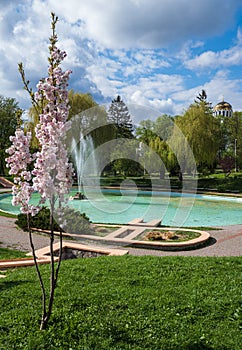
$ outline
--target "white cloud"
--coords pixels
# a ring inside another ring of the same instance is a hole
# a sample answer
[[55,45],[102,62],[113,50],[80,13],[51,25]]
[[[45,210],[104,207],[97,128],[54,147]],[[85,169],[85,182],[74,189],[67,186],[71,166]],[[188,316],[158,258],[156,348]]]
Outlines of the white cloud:
[[223,71],[218,71],[211,81],[207,82],[204,87],[208,94],[210,101],[215,105],[222,100],[222,98],[230,102],[235,110],[242,110],[241,91],[242,78],[234,79],[233,80],[229,78],[229,72],[222,70]]
[[[111,96],[113,97],[118,94],[122,94],[127,101],[131,99],[130,96],[136,91],[142,91],[148,98],[152,98],[156,95],[158,99],[161,92],[170,91],[170,88],[175,88],[175,85],[180,83],[178,77],[171,77],[167,75],[162,75],[155,72],[163,66],[169,66],[169,63],[164,63],[165,61],[160,54],[150,50],[132,51],[125,52],[122,50],[109,50],[108,52],[104,51],[100,56],[96,58],[95,62],[86,68],[88,79],[96,84],[97,89],[106,97]],[[155,77],[150,77],[155,73]]]
[[242,62],[242,47],[235,47],[229,50],[224,50],[220,52],[207,51],[196,57],[186,62],[185,66],[190,69],[193,70],[206,69],[204,68],[214,69],[223,66],[240,65]]
[[216,75],[209,81],[202,85],[197,86],[183,91],[179,91],[173,94],[171,94],[171,98],[179,102],[179,100],[186,109],[189,105],[194,102],[194,100],[203,89],[207,92],[208,100],[214,106],[224,98],[226,100],[231,103],[235,110],[242,110],[241,89],[242,79],[233,79],[233,80],[229,78],[229,72],[222,70],[224,71],[218,71]]
[[[117,0],[113,1],[99,0],[82,1],[78,0],[59,1],[53,0],[0,0],[0,52],[0,64],[1,94],[17,98],[22,108],[29,108],[30,102],[27,93],[23,90],[16,63],[23,61],[27,76],[34,86],[47,73],[48,39],[51,33],[50,22],[50,12],[54,11],[59,17],[57,28],[60,48],[66,50],[68,55],[63,65],[64,69],[72,69],[70,87],[76,91],[92,93],[97,102],[109,102],[115,95],[120,94],[126,102],[141,103],[153,108],[159,109],[161,113],[179,114],[191,103],[202,88],[207,87],[213,93],[214,101],[217,93],[224,95],[233,104],[237,98],[241,102],[241,82],[237,79],[233,81],[228,72],[225,78],[214,74],[223,65],[231,70],[232,65],[238,65],[241,61],[242,34],[238,30],[237,41],[233,47],[220,49],[216,52],[211,50],[194,57],[194,51],[201,50],[207,38],[233,27],[235,11],[241,6],[240,0],[221,1],[217,0],[192,1],[188,0]],[[203,78],[203,82],[197,80],[200,73],[209,66],[209,77]],[[224,22],[223,13],[227,14]],[[242,108],[237,101],[238,108]],[[221,88],[222,83],[227,85]]]
[[[107,0],[92,0],[86,1],[70,0],[67,2],[57,2],[54,0],[48,0],[54,10],[67,20],[73,23],[81,19],[86,33],[89,38],[96,41],[100,44],[110,48],[159,47],[173,43],[181,42],[189,38],[192,32],[194,37],[203,38],[209,35],[213,35],[230,27],[236,10],[239,4],[239,0],[231,0],[228,2],[217,0],[189,1],[191,0],[169,0],[165,1],[155,0],[142,0],[138,1],[126,0],[122,0],[110,1],[107,6]],[[226,12],[226,20],[223,19]]]
[[135,84],[126,84],[121,90],[121,94],[127,102],[132,103],[140,104],[144,106],[148,106],[160,111],[160,114],[166,113],[171,115],[178,113],[176,107],[175,101],[169,95],[175,91],[182,91],[184,87],[183,86],[183,81],[182,77],[176,75],[172,76],[168,75],[157,74],[150,78],[141,78],[137,80]]
[[240,65],[242,62],[242,35],[239,29],[238,31],[237,38],[237,42],[235,46],[234,46],[229,49],[224,50],[215,52],[216,51],[208,51],[204,52],[198,56],[197,56],[186,61],[185,64],[186,67],[192,70],[198,70],[207,68],[212,69],[219,68],[217,67],[223,66]]

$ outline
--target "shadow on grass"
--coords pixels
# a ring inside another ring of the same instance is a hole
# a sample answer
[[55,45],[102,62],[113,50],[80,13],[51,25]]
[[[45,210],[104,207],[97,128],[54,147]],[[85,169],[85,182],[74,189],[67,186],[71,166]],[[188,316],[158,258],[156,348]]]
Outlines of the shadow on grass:
[[181,347],[181,346],[178,347],[173,349],[172,347],[172,350],[231,350],[228,348],[223,346],[221,347],[212,347],[208,345],[203,343],[204,342],[198,342],[200,343],[195,343],[184,346]]
[[10,289],[19,285],[28,283],[28,281],[11,281],[1,280],[0,283],[0,292],[7,289]]

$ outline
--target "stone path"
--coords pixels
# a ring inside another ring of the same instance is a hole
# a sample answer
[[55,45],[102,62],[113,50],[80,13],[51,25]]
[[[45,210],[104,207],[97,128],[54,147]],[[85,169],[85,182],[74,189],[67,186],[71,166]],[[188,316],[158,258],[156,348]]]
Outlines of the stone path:
[[[25,252],[29,252],[30,250],[29,237],[28,232],[25,232],[18,228],[15,224],[16,219],[9,218],[1,216],[0,217],[0,247],[15,249],[20,250]],[[47,236],[41,235],[36,235],[38,234],[34,235],[34,242],[36,249],[39,249],[44,247],[49,244],[49,239]]]

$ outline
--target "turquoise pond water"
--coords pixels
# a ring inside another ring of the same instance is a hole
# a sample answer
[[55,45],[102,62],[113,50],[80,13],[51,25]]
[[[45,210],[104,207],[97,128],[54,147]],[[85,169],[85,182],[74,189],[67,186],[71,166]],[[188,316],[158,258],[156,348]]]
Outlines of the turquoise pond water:
[[[176,226],[189,226],[193,227],[202,226],[223,226],[237,224],[242,224],[242,198],[225,197],[219,196],[198,195],[163,192],[152,192],[125,190],[98,190],[96,191],[92,190],[87,193],[88,200],[69,200],[67,205],[81,212],[85,212],[92,222],[107,223],[118,223],[123,224],[127,223],[135,218],[143,218],[145,222],[154,219],[161,219],[163,225]],[[19,213],[19,208],[11,206],[12,195],[0,195],[0,209],[12,213]],[[38,195],[34,193],[32,203],[38,203]],[[72,195],[77,191],[74,188]]]

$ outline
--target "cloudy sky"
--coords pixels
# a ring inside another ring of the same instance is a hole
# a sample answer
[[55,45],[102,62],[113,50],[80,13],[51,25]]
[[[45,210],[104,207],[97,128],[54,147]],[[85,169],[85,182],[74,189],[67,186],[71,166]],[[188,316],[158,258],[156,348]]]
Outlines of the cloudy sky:
[[66,50],[68,56],[64,63],[64,68],[73,70],[69,86],[77,92],[90,92],[99,104],[108,104],[118,93],[126,103],[135,103],[154,108],[163,113],[174,115],[183,113],[202,89],[206,90],[210,102],[214,105],[223,99],[231,103],[234,109],[242,112],[242,0],[83,0],[58,1],[54,0],[0,0],[0,94],[6,97],[15,97],[22,109],[29,109],[30,103],[28,95],[23,89],[18,70],[18,63],[23,62],[27,76],[34,90],[39,79],[45,76],[47,71],[48,41],[50,34],[50,13],[54,12],[59,18],[57,29],[60,48]]

